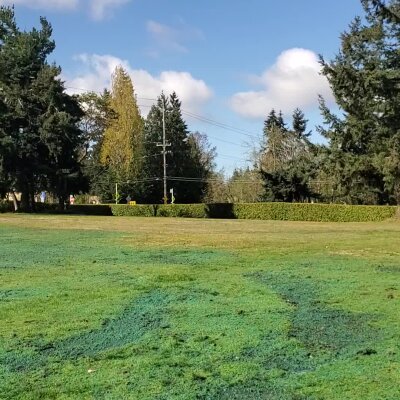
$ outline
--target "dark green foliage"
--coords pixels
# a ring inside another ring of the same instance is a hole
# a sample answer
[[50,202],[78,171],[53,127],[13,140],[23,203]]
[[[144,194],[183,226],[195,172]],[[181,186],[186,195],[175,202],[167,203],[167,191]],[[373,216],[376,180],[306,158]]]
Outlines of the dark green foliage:
[[308,120],[305,119],[305,116],[303,112],[298,108],[296,108],[293,113],[292,119],[292,123],[293,131],[299,138],[304,137],[309,137],[311,134],[311,132],[306,132],[307,128],[307,124]]
[[84,215],[92,215],[111,216],[112,214],[110,206],[106,205],[71,205],[67,208],[66,213],[70,214],[79,215],[79,214]]
[[66,94],[63,82],[59,78],[61,69],[47,62],[47,58],[54,50],[55,44],[52,38],[52,28],[45,18],[40,18],[41,30],[22,31],[17,28],[13,8],[0,6],[0,164],[0,181],[7,186],[8,191],[18,191],[22,193],[22,207],[29,211],[34,208],[34,195],[43,189],[57,194],[61,206],[71,191],[75,191],[82,184],[78,156],[78,151],[82,142],[81,132],[78,125],[82,112],[76,99]]
[[286,129],[286,125],[283,119],[283,116],[281,110],[277,116],[276,114],[276,110],[272,109],[269,114],[267,118],[264,122],[264,132],[269,131],[273,128],[277,128],[282,130],[285,131]]
[[310,183],[316,173],[316,148],[309,142],[308,137],[310,133],[306,133],[307,126],[307,122],[301,110],[295,109],[293,116],[293,131],[286,128],[281,115],[277,119],[273,109],[264,124],[263,140],[260,153],[259,168],[260,173],[264,182],[265,193],[263,197],[265,201],[305,202],[319,197],[312,189]]
[[263,197],[267,201],[295,202],[308,201],[318,196],[312,189],[309,184],[312,174],[309,167],[304,165],[304,170],[298,159],[299,163],[294,168],[290,168],[269,172],[263,171],[262,174],[264,181],[265,193]]
[[362,2],[366,13],[365,20],[357,18],[352,22],[347,32],[343,33],[340,52],[330,63],[322,59],[323,73],[328,79],[333,91],[337,103],[343,111],[343,117],[339,118],[331,113],[321,99],[321,109],[327,127],[319,130],[329,141],[329,146],[326,150],[324,168],[333,183],[338,200],[356,204],[398,204],[400,197],[400,88],[398,83],[400,78],[400,32],[398,20],[400,5],[398,0],[388,1],[386,7],[382,1],[366,0]]
[[[209,173],[210,166],[212,166],[212,159],[202,159],[204,147],[201,147],[204,143],[193,135],[189,135],[186,123],[183,119],[181,109],[181,104],[175,92],[167,98],[163,93],[158,99],[157,104],[152,107],[145,123],[144,163],[142,176],[144,180],[141,184],[142,190],[140,201],[144,203],[163,203],[163,168],[162,147],[156,145],[162,144],[163,128],[162,116],[164,107],[165,116],[166,142],[171,145],[167,147],[167,176],[173,179],[168,181],[168,197],[170,188],[174,188],[174,195],[178,203],[192,203],[201,201],[206,189],[206,179]],[[185,181],[185,178],[197,178],[199,181]]]
[[0,213],[10,212],[13,211],[13,207],[12,203],[6,200],[0,200]]

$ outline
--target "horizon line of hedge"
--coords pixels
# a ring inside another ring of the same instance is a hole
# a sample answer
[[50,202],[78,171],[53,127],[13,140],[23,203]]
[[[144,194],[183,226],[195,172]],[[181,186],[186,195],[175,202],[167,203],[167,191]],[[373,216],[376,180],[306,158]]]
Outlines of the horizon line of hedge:
[[[46,204],[38,203],[37,212],[75,214],[108,216],[164,217],[205,218],[238,219],[307,221],[324,222],[364,222],[383,221],[400,215],[400,206],[382,206],[352,205],[317,203],[292,203],[272,202],[270,203],[243,203],[235,204],[227,203],[205,204],[143,205],[110,204],[90,205],[77,205],[69,206],[67,210],[62,212],[57,211],[57,204]],[[0,212],[13,211],[6,205]]]
[[364,222],[383,221],[389,219],[394,218],[400,209],[398,206],[371,206],[316,203],[288,203],[277,202],[273,203],[248,203],[232,204],[228,203],[214,204],[187,204],[165,205],[120,205],[110,204],[111,213],[115,216],[171,217],[198,218],[241,219],[268,220],[312,221],[319,222]]

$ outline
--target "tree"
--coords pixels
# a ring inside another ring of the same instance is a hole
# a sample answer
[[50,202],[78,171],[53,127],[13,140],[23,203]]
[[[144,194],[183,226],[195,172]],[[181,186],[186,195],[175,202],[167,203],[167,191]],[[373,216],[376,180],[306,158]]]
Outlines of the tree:
[[248,168],[243,168],[235,169],[227,183],[228,197],[228,201],[232,203],[254,203],[262,200],[264,192],[263,181],[258,170]]
[[84,139],[83,147],[80,153],[84,168],[84,172],[89,182],[89,189],[90,193],[100,197],[104,201],[111,201],[115,192],[115,184],[118,179],[115,173],[109,165],[102,164],[100,159],[102,146],[105,132],[116,118],[116,114],[111,107],[111,94],[108,90],[104,90],[101,94],[90,92],[80,95],[79,99],[81,106],[84,111],[84,115],[81,121],[81,128],[83,133]]
[[0,151],[1,179],[10,192],[18,191],[22,193],[22,209],[33,210],[35,206],[34,195],[42,190],[49,190],[57,195],[62,206],[70,191],[78,185],[81,177],[78,150],[83,142],[79,124],[82,113],[76,98],[66,94],[63,82],[58,78],[61,72],[60,68],[46,61],[56,46],[52,38],[52,28],[45,18],[40,18],[41,30],[33,29],[29,32],[18,30],[13,8],[0,6]]
[[[159,97],[156,104],[152,106],[145,123],[145,137],[142,191],[142,201],[149,203],[159,203],[163,201],[163,160],[161,147],[163,131],[163,109],[168,148],[167,159],[167,171],[169,188],[173,188],[176,201],[180,203],[200,202],[206,192],[207,165],[202,163],[205,149],[201,141],[197,140],[196,136],[190,135],[185,122],[182,117],[181,104],[175,92],[168,97],[162,93]],[[209,152],[208,156],[213,155]]]
[[400,170],[398,162],[400,143],[400,51],[399,43],[400,35],[400,0],[393,0],[386,3],[376,0],[363,0],[362,4],[366,14],[365,19],[355,18],[348,30],[342,34],[340,52],[330,63],[321,58],[323,73],[329,81],[337,103],[342,110],[342,118],[333,115],[321,98],[321,109],[326,127],[321,127],[320,132],[329,140],[324,165],[325,171],[330,174],[336,198],[340,201],[365,204],[373,203],[380,204],[399,202]]
[[110,103],[110,107],[115,116],[111,121],[107,120],[107,124],[102,141],[100,153],[100,158],[102,165],[109,168],[115,177],[117,182],[135,181],[139,176],[141,170],[143,157],[143,129],[144,123],[138,108],[132,82],[127,72],[121,67],[117,67],[112,77],[112,86]]
[[263,141],[256,166],[258,167],[264,182],[265,192],[264,199],[268,201],[306,201],[315,196],[309,185],[314,173],[313,163],[314,155],[314,149],[312,144],[308,141],[307,136],[304,132],[306,131],[306,121],[303,114],[300,110],[296,110],[294,114],[293,126],[296,128],[292,130],[287,129],[282,117],[276,120],[273,110],[269,115],[264,125],[264,132]]
[[278,128],[285,132],[286,128],[286,125],[284,121],[282,112],[280,111],[277,117],[275,109],[272,109],[269,114],[264,123],[264,132],[271,130],[273,128]]
[[311,134],[311,132],[306,133],[308,120],[306,120],[303,112],[298,108],[296,108],[293,113],[292,118],[293,120],[292,124],[293,130],[298,137],[300,138],[304,138],[304,137],[308,138]]

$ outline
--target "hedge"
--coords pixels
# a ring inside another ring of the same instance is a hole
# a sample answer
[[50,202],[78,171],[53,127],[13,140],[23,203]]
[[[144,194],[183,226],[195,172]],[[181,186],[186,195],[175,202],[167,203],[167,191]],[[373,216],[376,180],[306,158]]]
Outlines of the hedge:
[[[332,222],[357,222],[382,221],[399,216],[400,208],[393,206],[361,206],[357,205],[294,203],[282,203],[278,203],[214,204],[188,204],[166,205],[137,205],[133,206],[120,204],[90,205],[76,205],[70,206],[62,213],[69,214],[96,215],[103,216],[171,217],[204,218],[245,219],[274,220],[309,221]],[[45,204],[37,203],[37,212],[60,213],[57,204]],[[0,202],[0,212],[12,211],[12,203]]]
[[109,205],[114,216],[144,216],[148,217],[153,216],[200,218],[249,219],[272,220],[310,221],[331,222],[357,222],[380,221],[392,218],[396,215],[397,207],[393,206],[366,206],[333,204],[287,203],[261,203],[229,204],[199,204],[177,205],[138,205],[134,206],[126,205]]

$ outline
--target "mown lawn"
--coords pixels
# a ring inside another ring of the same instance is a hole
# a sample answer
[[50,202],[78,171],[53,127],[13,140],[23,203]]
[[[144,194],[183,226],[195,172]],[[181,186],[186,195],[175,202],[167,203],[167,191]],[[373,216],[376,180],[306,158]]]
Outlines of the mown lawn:
[[54,216],[0,215],[0,399],[250,399],[400,399],[400,222],[345,224],[253,221]]

